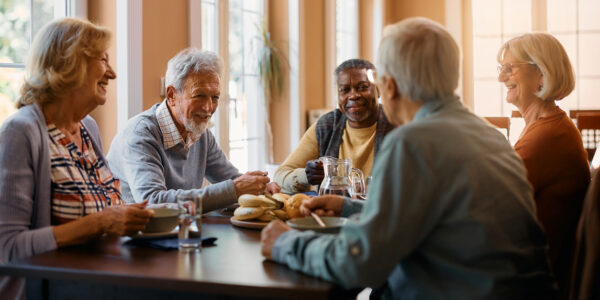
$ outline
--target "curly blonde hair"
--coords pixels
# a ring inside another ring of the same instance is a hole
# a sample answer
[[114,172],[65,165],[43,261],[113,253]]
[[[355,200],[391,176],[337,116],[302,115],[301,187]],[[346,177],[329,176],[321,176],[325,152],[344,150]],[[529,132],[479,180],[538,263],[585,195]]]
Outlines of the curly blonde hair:
[[18,108],[34,103],[41,105],[56,100],[69,91],[82,85],[85,78],[89,58],[100,57],[108,47],[111,34],[108,29],[94,24],[86,20],[73,18],[62,18],[54,21],[44,26],[37,34],[31,46],[26,63],[26,71],[23,85],[21,89],[21,96],[17,104]]

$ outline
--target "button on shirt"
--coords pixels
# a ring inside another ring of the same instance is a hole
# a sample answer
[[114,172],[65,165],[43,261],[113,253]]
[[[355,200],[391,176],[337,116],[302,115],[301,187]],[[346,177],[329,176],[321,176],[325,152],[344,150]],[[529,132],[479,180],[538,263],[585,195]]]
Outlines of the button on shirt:
[[483,298],[516,299],[547,299],[554,295],[553,282],[546,259],[546,240],[536,219],[531,187],[527,182],[524,167],[506,140],[500,133],[463,107],[459,101],[453,99],[426,103],[420,109],[412,122],[395,129],[386,137],[373,169],[373,178],[365,204],[346,199],[341,214],[345,216],[360,212],[359,221],[351,221],[336,235],[317,235],[313,232],[288,231],[279,237],[273,246],[273,259],[294,269],[338,283],[347,288],[369,286],[382,293],[384,299],[479,299]]

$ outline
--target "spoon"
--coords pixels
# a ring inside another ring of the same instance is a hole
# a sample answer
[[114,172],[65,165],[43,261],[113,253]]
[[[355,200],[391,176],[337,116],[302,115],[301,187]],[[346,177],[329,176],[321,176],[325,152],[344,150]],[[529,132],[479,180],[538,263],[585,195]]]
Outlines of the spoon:
[[324,223],[320,217],[320,216],[313,212],[311,212],[311,215],[320,226],[321,227],[326,227],[325,223]]

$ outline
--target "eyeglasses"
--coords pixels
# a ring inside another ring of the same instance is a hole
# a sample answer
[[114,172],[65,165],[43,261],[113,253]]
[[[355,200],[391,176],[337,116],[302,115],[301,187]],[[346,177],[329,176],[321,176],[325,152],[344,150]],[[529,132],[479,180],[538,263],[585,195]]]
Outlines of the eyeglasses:
[[514,63],[507,63],[503,65],[499,65],[497,66],[497,70],[499,75],[503,72],[508,76],[512,75],[513,73],[513,68],[518,68],[518,66],[523,65],[536,65],[535,63],[531,62],[518,62]]

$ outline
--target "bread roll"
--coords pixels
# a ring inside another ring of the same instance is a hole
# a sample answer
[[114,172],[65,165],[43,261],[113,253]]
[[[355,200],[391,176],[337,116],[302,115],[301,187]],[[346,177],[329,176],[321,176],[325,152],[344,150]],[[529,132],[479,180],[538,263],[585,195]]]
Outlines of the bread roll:
[[259,196],[248,194],[243,194],[238,198],[238,202],[241,206],[246,207],[254,207],[267,206],[276,207],[277,205],[275,202],[263,196]]
[[305,194],[299,193],[292,196],[288,199],[286,201],[284,206],[287,214],[291,219],[296,218],[304,217],[304,216],[300,211],[300,207],[303,201],[311,198]]
[[264,214],[264,209],[261,207],[249,207],[239,206],[234,212],[234,217],[232,218],[243,221],[244,220],[250,220],[256,218]]
[[286,211],[282,209],[276,209],[278,210],[273,210],[273,212],[277,218],[278,218],[284,221],[288,219],[289,219],[289,217]]

